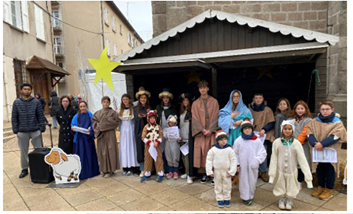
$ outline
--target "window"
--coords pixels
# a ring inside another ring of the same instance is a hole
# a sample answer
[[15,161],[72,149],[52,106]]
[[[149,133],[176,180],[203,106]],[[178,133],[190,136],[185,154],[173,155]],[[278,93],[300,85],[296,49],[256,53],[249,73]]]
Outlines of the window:
[[23,29],[25,32],[29,32],[29,25],[28,10],[28,3],[27,1],[23,1],[22,3],[21,1],[22,17],[23,25]]
[[11,1],[11,10],[12,18],[11,16],[12,21],[12,25],[20,29],[22,29],[22,25],[21,10],[21,2],[19,1]]
[[106,39],[107,55],[110,56],[110,43],[108,39]]
[[122,25],[120,23],[120,34],[122,35],[123,34],[122,31]]
[[123,54],[123,49],[121,49],[121,54]]
[[45,41],[44,25],[43,18],[43,10],[36,5],[34,4],[35,21],[36,27],[36,37],[44,41]]
[[130,33],[128,31],[127,37],[128,35],[128,44],[132,47],[133,46],[132,43],[132,37]]
[[112,20],[112,29],[115,33],[116,30],[115,23],[115,18],[113,15]]
[[55,10],[52,11],[53,21],[53,26],[54,28],[58,28],[61,27],[60,17],[59,16],[59,11]]
[[63,52],[63,48],[61,40],[61,37],[59,36],[55,36],[54,39],[54,48],[55,54],[64,54]]
[[26,32],[29,32],[29,28],[28,9],[28,5],[27,1],[3,1],[3,20],[13,26]]
[[117,56],[117,45],[115,44],[114,43],[113,48],[114,56]]
[[107,8],[104,8],[105,22],[105,24],[109,26],[108,12]]
[[135,39],[134,47],[136,47],[140,44],[138,44],[138,41],[139,40]]

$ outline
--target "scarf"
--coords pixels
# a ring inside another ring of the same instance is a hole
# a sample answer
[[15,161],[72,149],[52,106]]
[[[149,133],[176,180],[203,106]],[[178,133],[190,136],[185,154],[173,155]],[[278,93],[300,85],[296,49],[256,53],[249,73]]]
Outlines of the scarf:
[[257,136],[253,133],[250,135],[245,135],[243,132],[242,134],[242,138],[245,140],[256,140],[257,138]]
[[304,118],[305,118],[305,115],[304,114],[300,116],[298,115],[295,116],[296,122],[300,123],[299,122]]
[[224,149],[230,147],[230,145],[226,144],[222,147],[220,146],[218,142],[214,145],[214,146],[219,149]]
[[293,138],[290,138],[289,141],[286,141],[284,137],[282,137],[281,140],[283,145],[286,146],[291,146],[293,142]]
[[251,106],[254,111],[259,112],[264,110],[266,106],[264,103],[264,102],[259,105],[256,105],[254,102],[252,106]]
[[321,112],[318,117],[319,117],[320,120],[324,123],[328,123],[333,121],[335,117],[335,113],[333,112],[328,116],[326,117],[322,116]]

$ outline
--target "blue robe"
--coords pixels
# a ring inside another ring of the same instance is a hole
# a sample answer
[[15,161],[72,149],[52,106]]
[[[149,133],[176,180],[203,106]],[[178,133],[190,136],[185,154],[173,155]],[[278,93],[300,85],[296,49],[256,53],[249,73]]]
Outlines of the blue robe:
[[[252,119],[252,115],[250,111],[243,102],[241,92],[237,90],[233,90],[230,95],[230,98],[228,102],[225,107],[220,110],[219,114],[218,125],[229,135],[227,143],[231,146],[233,146],[234,142],[241,134],[240,125],[238,126],[234,129],[231,128],[231,123],[233,123],[237,121],[242,120],[246,118]],[[235,91],[239,92],[240,97],[239,102],[236,109],[232,112],[232,104],[233,106],[232,96]],[[231,117],[231,113],[235,113],[236,111],[240,112],[238,116],[232,120]]]
[[78,114],[76,114],[72,120],[71,127],[76,126],[88,129],[87,128],[91,127],[90,135],[85,134],[76,132],[74,138],[74,154],[76,154],[80,157],[81,165],[81,172],[78,179],[82,180],[90,178],[99,175],[99,169],[96,150],[94,142],[94,133],[92,123],[92,116],[93,116],[91,112],[87,111],[87,113],[80,113],[79,123],[80,125],[78,126],[77,118]]

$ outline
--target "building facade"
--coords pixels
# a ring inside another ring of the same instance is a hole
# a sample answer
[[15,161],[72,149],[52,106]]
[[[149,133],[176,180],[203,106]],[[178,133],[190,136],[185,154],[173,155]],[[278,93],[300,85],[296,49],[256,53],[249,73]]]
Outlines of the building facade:
[[[325,64],[320,71],[321,83],[325,83],[325,87],[316,90],[316,93],[321,93],[326,99],[332,99],[335,103],[335,110],[340,113],[345,118],[347,114],[347,1],[322,1],[302,2],[298,1],[294,2],[276,1],[267,2],[259,1],[152,1],[153,21],[153,31],[155,37],[196,16],[207,10],[215,10],[244,16],[277,23],[314,31],[339,36],[339,41],[336,45],[328,47],[328,50],[325,56],[326,60],[321,60]],[[318,103],[316,103],[315,108],[310,110],[317,112]]]
[[53,89],[52,85],[51,76],[52,69],[56,70],[54,63],[55,60],[53,52],[53,34],[51,26],[51,17],[47,14],[51,14],[51,1],[45,1],[35,2],[29,1],[4,1],[3,4],[3,81],[3,121],[10,121],[13,102],[20,94],[20,90],[19,86],[24,82],[31,82],[37,73],[37,69],[27,69],[26,65],[35,55],[47,63],[53,65],[50,70],[43,67],[38,69],[46,72],[50,75],[41,75],[42,80],[37,82],[42,82],[43,88],[34,87],[33,93],[41,91],[43,97],[47,102],[49,98],[48,92]]
[[53,17],[54,45],[54,50],[57,64],[72,74],[71,76],[65,78],[59,82],[59,94],[65,94],[70,93],[76,96],[82,92],[82,85],[79,80],[87,72],[94,72],[93,68],[87,59],[92,58],[96,59],[99,58],[101,51],[107,46],[108,55],[111,60],[134,47],[142,43],[143,41],[131,25],[113,2],[97,1],[57,1],[52,3]]

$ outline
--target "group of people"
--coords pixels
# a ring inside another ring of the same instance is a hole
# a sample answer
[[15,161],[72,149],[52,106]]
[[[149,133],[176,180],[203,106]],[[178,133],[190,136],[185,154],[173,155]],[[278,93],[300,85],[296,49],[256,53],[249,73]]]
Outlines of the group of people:
[[[279,208],[290,210],[293,204],[291,199],[296,197],[305,179],[308,188],[312,188],[312,172],[316,172],[319,186],[311,195],[325,200],[331,198],[336,176],[339,175],[337,162],[312,162],[312,151],[324,151],[327,147],[339,152],[341,143],[346,141],[346,130],[339,118],[335,114],[332,101],[327,100],[320,102],[320,114],[313,119],[307,104],[303,101],[297,101],[292,110],[288,100],[283,98],[278,101],[275,113],[267,106],[262,93],[255,94],[252,103],[245,106],[240,90],[233,90],[225,107],[219,110],[218,101],[208,94],[209,84],[203,80],[197,85],[201,96],[197,99],[190,93],[183,93],[178,96],[179,110],[172,104],[173,94],[166,88],[159,95],[161,102],[155,109],[151,108],[149,101],[151,93],[141,86],[135,96],[138,102],[133,105],[133,99],[127,94],[122,95],[120,108],[116,111],[110,107],[110,98],[105,96],[101,99],[102,109],[93,114],[88,109],[87,103],[83,100],[79,102],[77,111],[71,104],[72,100],[66,95],[60,98],[60,107],[54,116],[60,125],[59,136],[59,146],[68,154],[76,154],[80,156],[82,167],[80,179],[86,179],[100,174],[105,177],[110,177],[117,169],[123,168],[123,176],[140,175],[142,183],[148,180],[153,173],[157,174],[157,181],[161,182],[165,176],[169,179],[179,179],[180,164],[184,165],[185,173],[180,177],[185,178],[190,185],[197,176],[201,177],[201,183],[206,183],[209,179],[215,187],[216,198],[219,207],[230,206],[232,178],[238,173],[240,197],[246,205],[252,205],[258,176],[265,182],[275,183],[273,194],[280,197]],[[12,121],[13,132],[17,134],[21,153],[21,171],[20,178],[28,175],[28,146],[30,137],[35,148],[41,146],[41,132],[45,131],[45,127],[38,125],[45,120],[40,102],[31,97],[32,86],[28,83],[21,85],[22,96],[14,102]],[[120,130],[120,141],[118,149],[116,134],[116,129]],[[96,137],[98,146],[93,143]],[[77,130],[84,127],[85,132]]]

